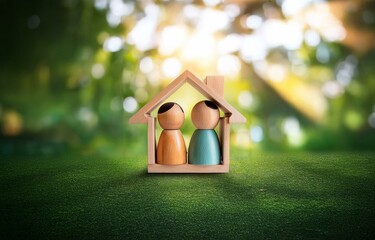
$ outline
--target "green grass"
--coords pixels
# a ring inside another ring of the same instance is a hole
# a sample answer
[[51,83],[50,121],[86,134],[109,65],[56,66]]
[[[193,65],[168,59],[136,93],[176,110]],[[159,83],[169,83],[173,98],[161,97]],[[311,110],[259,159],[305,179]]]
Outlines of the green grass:
[[181,238],[268,239],[373,239],[375,235],[375,156],[375,152],[305,153],[249,153],[244,151],[234,150],[231,155],[232,160],[230,174],[182,174],[150,175],[146,173],[146,154],[133,154],[125,152],[116,152],[107,156],[84,154],[68,154],[56,157],[35,156],[31,157],[1,157],[0,166],[0,209],[1,222],[0,239],[70,239],[74,238],[87,239],[117,239],[142,238],[177,239]]

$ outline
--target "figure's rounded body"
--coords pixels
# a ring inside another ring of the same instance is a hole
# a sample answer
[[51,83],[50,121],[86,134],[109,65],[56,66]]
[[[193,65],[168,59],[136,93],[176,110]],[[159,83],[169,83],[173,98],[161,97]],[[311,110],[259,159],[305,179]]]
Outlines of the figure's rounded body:
[[181,164],[185,164],[187,161],[187,154],[186,149],[185,142],[180,129],[184,121],[184,112],[180,106],[177,103],[169,102],[164,104],[159,108],[158,115],[158,119],[160,126],[164,129],[161,134],[158,142],[156,158],[156,163],[161,164],[176,165]]
[[159,139],[159,143],[157,147],[157,163],[160,164],[176,165],[181,164],[185,164],[187,159],[186,158],[186,148],[184,140],[180,130],[163,130],[161,134]]
[[221,160],[219,141],[216,132],[212,129],[196,129],[192,137],[190,142],[188,156],[188,160],[190,164],[203,165],[213,165],[220,164]]

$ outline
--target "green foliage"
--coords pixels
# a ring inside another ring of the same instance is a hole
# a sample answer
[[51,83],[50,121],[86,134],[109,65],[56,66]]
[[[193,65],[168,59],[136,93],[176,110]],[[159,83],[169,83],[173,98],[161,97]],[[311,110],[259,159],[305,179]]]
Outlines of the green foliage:
[[[26,2],[16,1],[0,1],[0,19],[3,33],[0,42],[0,127],[0,152],[10,154],[20,151],[26,153],[43,152],[42,147],[37,150],[27,146],[45,146],[56,153],[66,148],[89,148],[98,147],[98,142],[109,142],[123,140],[127,144],[133,143],[144,144],[144,128],[131,126],[126,123],[132,113],[123,110],[123,102],[126,97],[135,97],[139,108],[143,105],[164,87],[166,76],[157,75],[158,81],[153,83],[148,75],[140,72],[140,60],[150,56],[161,70],[165,60],[156,47],[142,51],[133,44],[128,44],[127,35],[146,13],[145,6],[142,2],[125,2],[133,5],[132,14],[124,17],[119,25],[111,27],[107,20],[109,4],[101,10],[95,7],[96,1],[65,0],[61,1],[30,1]],[[307,117],[279,91],[275,90],[256,70],[253,64],[242,60],[242,72],[236,76],[226,76],[226,99],[243,113],[248,119],[248,124],[233,127],[234,140],[239,131],[250,132],[253,126],[261,127],[263,134],[262,142],[254,142],[247,133],[247,142],[233,144],[253,148],[259,147],[269,150],[292,149],[373,149],[375,141],[374,128],[370,126],[370,115],[374,113],[375,96],[374,67],[375,55],[371,48],[362,54],[341,43],[322,40],[315,48],[304,43],[298,50],[289,51],[280,47],[270,50],[267,60],[285,65],[289,69],[293,68],[292,60],[296,59],[308,69],[299,82],[320,88],[325,82],[333,80],[342,63],[349,59],[355,68],[351,81],[342,94],[333,98],[323,96],[328,106],[324,121],[317,123]],[[283,15],[280,4],[275,2],[249,4],[233,22],[230,30],[215,35],[227,35],[232,32],[244,35],[254,30],[240,30],[240,22],[249,15],[256,14],[266,20],[268,9]],[[342,23],[373,34],[373,4],[366,3],[344,18]],[[158,2],[163,16],[157,29],[173,24],[180,24],[183,4]],[[287,119],[299,123],[303,138],[298,144],[294,143],[284,126]],[[125,43],[118,51],[112,52],[104,47],[105,41],[113,36],[120,36]],[[204,59],[185,65],[198,68],[198,74],[212,74],[211,66]],[[319,61],[319,48],[327,49],[329,56],[327,62]],[[251,101],[244,105],[239,96],[243,92]],[[187,121],[182,131],[192,132],[193,126]],[[203,9],[201,2],[193,5]],[[223,8],[224,4],[212,8],[217,9]]]

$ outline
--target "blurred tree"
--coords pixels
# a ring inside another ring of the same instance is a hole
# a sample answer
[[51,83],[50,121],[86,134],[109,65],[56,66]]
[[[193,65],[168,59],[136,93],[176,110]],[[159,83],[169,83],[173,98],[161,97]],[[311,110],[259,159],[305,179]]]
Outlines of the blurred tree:
[[[239,0],[226,2],[209,0],[188,2],[159,1],[85,0],[33,1],[26,2],[1,0],[0,5],[0,18],[2,33],[0,40],[0,97],[1,151],[5,153],[25,152],[47,152],[61,151],[65,146],[74,147],[86,146],[90,149],[100,149],[117,140],[140,147],[145,141],[141,132],[146,129],[126,125],[128,117],[186,68],[203,77],[208,74],[223,74],[226,78],[226,98],[250,118],[248,125],[234,127],[234,144],[245,148],[261,146],[266,149],[288,149],[292,148],[313,149],[374,149],[375,140],[375,92],[374,77],[375,7],[372,1],[335,1],[325,2],[284,0],[272,1]],[[191,129],[188,121],[185,129]]]

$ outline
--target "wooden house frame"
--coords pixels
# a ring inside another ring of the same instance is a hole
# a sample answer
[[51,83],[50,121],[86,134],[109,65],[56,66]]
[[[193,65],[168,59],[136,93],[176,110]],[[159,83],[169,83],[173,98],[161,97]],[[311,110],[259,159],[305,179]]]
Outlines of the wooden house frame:
[[[246,118],[240,113],[224,99],[224,78],[221,76],[207,76],[204,81],[204,82],[187,70],[178,77],[159,93],[149,102],[145,105],[129,119],[129,124],[139,123],[148,125],[148,173],[225,173],[229,171],[230,143],[230,123],[242,123],[246,122]],[[225,115],[219,119],[219,138],[222,155],[222,160],[220,165],[194,165],[190,164],[174,165],[164,165],[156,163],[156,149],[157,144],[156,135],[156,117],[151,115],[152,111],[160,106],[171,95],[186,83],[189,84],[208,99],[216,104]]]

